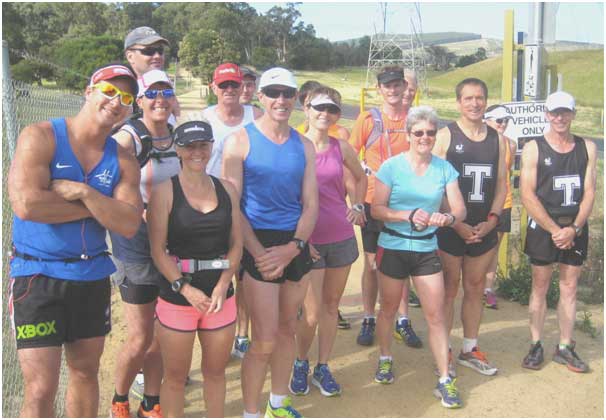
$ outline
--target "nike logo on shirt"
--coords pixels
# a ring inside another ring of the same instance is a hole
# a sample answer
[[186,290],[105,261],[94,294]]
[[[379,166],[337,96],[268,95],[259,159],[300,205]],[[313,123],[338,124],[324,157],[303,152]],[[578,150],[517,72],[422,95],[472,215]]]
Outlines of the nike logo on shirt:
[[57,169],[70,168],[73,166],[71,165],[61,165],[60,163],[56,163],[56,167]]

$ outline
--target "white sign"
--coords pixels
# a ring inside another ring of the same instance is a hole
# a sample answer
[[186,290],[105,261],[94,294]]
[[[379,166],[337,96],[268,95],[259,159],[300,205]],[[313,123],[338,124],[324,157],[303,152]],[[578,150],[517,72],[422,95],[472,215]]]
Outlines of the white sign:
[[539,60],[539,47],[536,45],[526,45],[524,48],[525,57],[524,58],[524,68],[525,72],[524,83],[524,95],[532,97],[537,97],[537,91],[540,65]]
[[512,139],[518,143],[518,150],[520,150],[523,144],[526,139],[539,137],[545,134],[549,126],[549,123],[545,115],[546,109],[544,101],[539,101],[531,102],[515,102],[502,104],[508,111],[512,118],[508,125],[504,135]]

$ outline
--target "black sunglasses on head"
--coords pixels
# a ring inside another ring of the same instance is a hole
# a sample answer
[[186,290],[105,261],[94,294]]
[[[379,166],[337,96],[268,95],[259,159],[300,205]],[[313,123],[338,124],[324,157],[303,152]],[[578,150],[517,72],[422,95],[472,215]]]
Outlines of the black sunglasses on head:
[[228,89],[229,88],[238,89],[241,85],[240,83],[233,81],[225,81],[217,85],[219,89],[224,90]]
[[330,114],[339,114],[341,109],[337,106],[333,104],[319,104],[317,105],[308,105],[313,109],[318,112],[322,112],[326,111]]
[[157,53],[161,55],[165,54],[164,53],[164,47],[162,46],[158,46],[156,47],[135,48],[131,48],[131,50],[138,51],[142,54],[146,56],[152,56],[156,54]]
[[296,89],[292,88],[281,89],[273,88],[263,88],[261,91],[264,95],[272,99],[277,99],[281,94],[283,98],[290,99],[294,98],[296,94]]

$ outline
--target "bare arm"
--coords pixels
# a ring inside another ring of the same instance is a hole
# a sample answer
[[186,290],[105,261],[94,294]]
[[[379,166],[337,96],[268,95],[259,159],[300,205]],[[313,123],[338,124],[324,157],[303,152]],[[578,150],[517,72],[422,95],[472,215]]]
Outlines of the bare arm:
[[318,191],[315,164],[315,150],[313,144],[306,138],[301,136],[304,146],[306,163],[303,177],[302,194],[302,204],[303,206],[301,216],[298,222],[294,237],[307,241],[314,230],[318,215],[319,208]]
[[123,129],[119,131],[112,136],[118,143],[122,147],[132,155],[135,156],[136,154],[133,136],[132,137],[131,133]]
[[[499,155],[497,179],[495,194],[490,211],[500,215],[505,201],[507,188],[506,185],[507,172],[509,168],[506,167],[505,156],[507,152],[507,147],[509,147],[509,142],[506,142],[499,138],[498,142],[499,148]],[[495,220],[495,227],[497,223]],[[499,137],[502,137],[500,133]]]
[[579,211],[574,222],[575,225],[581,227],[585,225],[592,211],[595,200],[596,184],[596,178],[597,174],[596,167],[597,155],[596,146],[594,142],[588,140],[584,140],[587,149],[588,159],[584,182],[584,192],[579,207]]
[[80,200],[70,201],[66,200],[50,189],[50,171],[49,166],[53,158],[55,150],[54,134],[50,123],[46,122],[27,126],[21,133],[18,139],[16,151],[10,169],[8,179],[8,188],[9,198],[14,212],[20,219],[43,223],[64,223],[91,217],[91,213]]
[[342,140],[339,140],[339,144],[344,161],[345,168],[349,170],[355,181],[355,190],[351,192],[348,191],[352,204],[363,203],[364,197],[365,199],[368,184],[368,180],[360,163],[357,158],[356,154],[352,147],[346,142]]
[[432,150],[432,154],[445,160],[446,160],[448,148],[449,148],[451,140],[450,130],[446,126],[438,131],[436,138],[436,142]]
[[466,217],[466,208],[464,200],[458,184],[458,180],[456,179],[450,183],[446,185],[446,198],[450,209],[450,213],[455,217],[455,224],[462,222]]

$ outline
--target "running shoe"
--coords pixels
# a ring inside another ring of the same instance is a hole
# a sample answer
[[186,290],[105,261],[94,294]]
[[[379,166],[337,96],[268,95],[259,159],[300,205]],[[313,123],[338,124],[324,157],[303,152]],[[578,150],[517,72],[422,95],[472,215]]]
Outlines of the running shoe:
[[399,341],[403,341],[407,346],[414,348],[422,348],[422,343],[420,339],[416,334],[413,329],[410,320],[405,319],[401,321],[396,321],[395,328],[393,334],[395,338]]
[[420,301],[418,297],[415,292],[411,288],[409,292],[409,301],[408,303],[410,307],[420,307],[421,305]]
[[[456,378],[457,376],[456,369],[452,356],[452,349],[449,348],[448,357],[448,375],[452,378]],[[439,371],[437,367],[435,367],[434,371],[435,375],[439,377],[441,376]]]
[[349,329],[352,327],[351,326],[350,322],[343,318],[342,314],[340,310],[338,310],[338,322],[337,327],[340,329]]
[[130,389],[130,394],[135,398],[142,401],[144,397],[144,375],[141,369],[137,374]]
[[393,364],[392,359],[382,360],[379,359],[379,363],[378,368],[375,375],[375,382],[383,384],[390,384],[394,382],[394,378],[392,366]]
[[240,338],[239,336],[235,338],[234,343],[234,347],[231,352],[232,356],[241,359],[243,359],[245,354],[247,351],[250,345],[250,341],[248,337],[247,336],[241,337]]
[[110,413],[110,417],[113,418],[129,418],[131,417],[130,413],[129,402],[127,401],[125,402],[112,402]]
[[540,341],[533,345],[531,344],[529,352],[523,360],[522,367],[529,369],[538,370],[540,369],[543,363],[544,359],[544,351]]
[[462,365],[470,368],[476,371],[481,374],[489,376],[495,375],[498,371],[498,369],[490,364],[487,359],[485,353],[481,352],[478,347],[474,347],[471,352],[465,353],[461,351],[457,359],[457,362]]
[[564,350],[560,349],[558,345],[556,345],[556,350],[553,357],[553,361],[560,364],[566,365],[568,369],[574,372],[581,373],[585,373],[589,371],[589,366],[584,362],[580,358],[576,353],[574,349],[575,349],[576,342],[573,340],[570,345],[566,346]]
[[365,318],[363,321],[360,332],[357,338],[357,344],[365,346],[371,346],[374,341],[374,334],[376,323],[375,318]]
[[308,376],[310,371],[309,368],[309,360],[303,360],[295,359],[292,376],[289,387],[290,392],[295,395],[306,395],[309,393]]
[[340,385],[336,382],[329,369],[327,364],[315,366],[312,378],[312,384],[318,387],[322,395],[327,397],[336,396],[341,394],[341,389]]
[[440,399],[443,407],[450,408],[460,408],[462,404],[456,385],[456,379],[449,378],[444,384],[439,382],[433,392],[434,396]]
[[268,400],[265,416],[267,418],[302,418],[302,416],[297,410],[292,407],[292,401],[289,395],[285,398],[281,407],[274,408]]
[[155,404],[151,410],[145,410],[143,404],[144,403],[141,403],[137,412],[137,417],[140,418],[163,418],[163,416],[159,404]]
[[485,302],[485,307],[491,309],[498,309],[497,298],[496,294],[492,291],[489,291],[484,294]]

